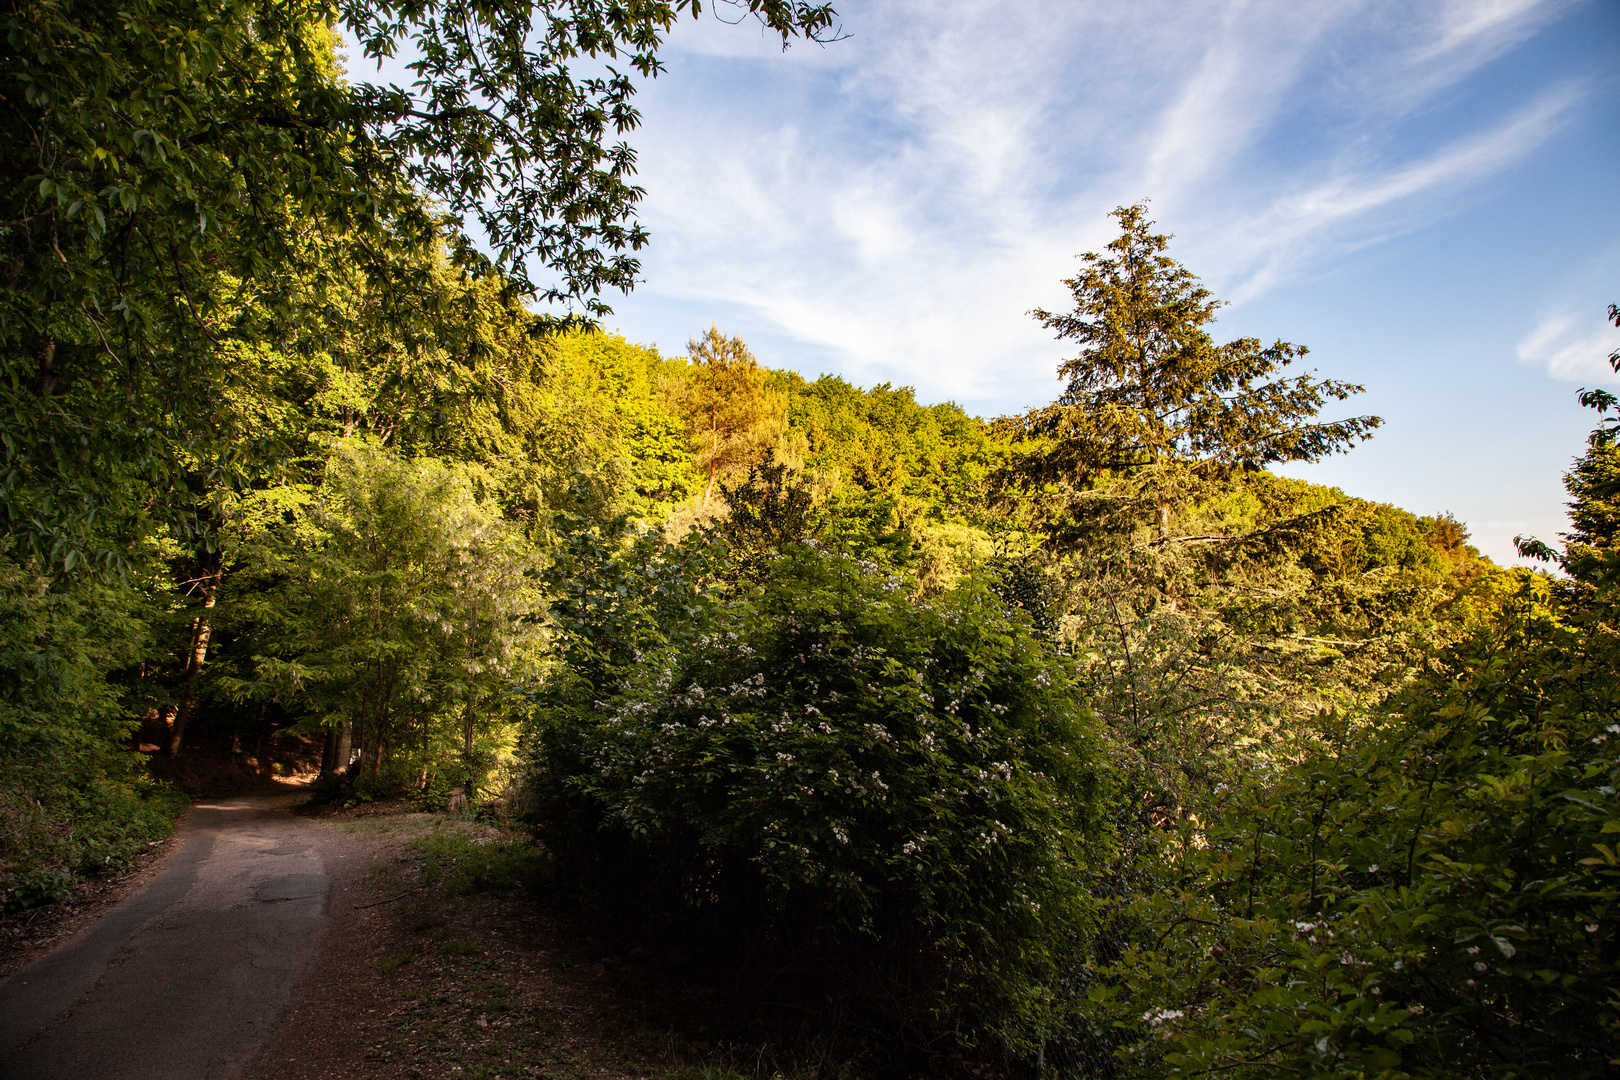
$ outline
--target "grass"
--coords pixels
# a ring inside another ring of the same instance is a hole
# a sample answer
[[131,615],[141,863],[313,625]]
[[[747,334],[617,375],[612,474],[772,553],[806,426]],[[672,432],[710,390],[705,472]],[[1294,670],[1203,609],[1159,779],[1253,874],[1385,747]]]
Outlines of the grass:
[[409,850],[414,857],[420,859],[422,880],[429,883],[442,881],[447,893],[458,896],[515,889],[543,890],[551,885],[551,862],[546,854],[525,838],[455,823],[438,823],[411,843]]

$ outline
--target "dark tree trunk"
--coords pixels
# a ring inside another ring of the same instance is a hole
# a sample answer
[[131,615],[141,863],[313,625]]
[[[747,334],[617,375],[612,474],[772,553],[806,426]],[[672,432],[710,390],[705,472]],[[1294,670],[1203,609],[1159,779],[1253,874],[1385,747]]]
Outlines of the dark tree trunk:
[[193,620],[190,647],[182,680],[180,704],[175,713],[169,740],[168,753],[170,757],[178,757],[181,752],[185,730],[196,705],[196,683],[206,659],[211,633],[210,613],[217,601],[217,593],[223,570],[223,560],[216,554],[214,569],[200,581],[204,596],[202,610]]

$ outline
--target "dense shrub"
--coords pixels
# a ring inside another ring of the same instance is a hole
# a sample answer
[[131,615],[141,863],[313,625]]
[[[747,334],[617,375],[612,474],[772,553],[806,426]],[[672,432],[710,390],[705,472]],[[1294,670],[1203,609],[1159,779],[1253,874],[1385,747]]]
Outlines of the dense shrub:
[[168,834],[184,798],[146,776],[139,755],[121,745],[132,727],[126,710],[133,693],[107,674],[141,660],[146,643],[139,615],[148,614],[135,588],[89,575],[49,577],[0,554],[0,910],[11,911],[62,900],[77,879],[118,871],[151,839]]
[[1244,792],[1181,865],[1181,878],[1138,910],[1154,930],[1118,964],[1115,1005],[1123,1022],[1142,1034],[1134,1052],[1144,1075],[1411,1077],[1601,1077],[1620,1063],[1620,940],[1620,864],[1617,860],[1620,710],[1612,604],[1579,596],[1579,587],[1520,574],[1521,593],[1444,657],[1438,668],[1365,725],[1338,725],[1319,754]]
[[[547,704],[534,746],[539,814],[562,871],[700,938],[708,930],[745,960],[770,956],[778,971],[802,970],[843,984],[835,992],[884,1009],[919,1046],[949,1029],[965,1044],[1036,1053],[1056,968],[1051,946],[1083,932],[1086,867],[1107,857],[1097,822],[1105,784],[1100,736],[1076,699],[1068,668],[991,589],[972,581],[926,603],[908,597],[899,580],[853,558],[799,544],[774,560],[757,589],[688,606],[657,633],[657,593],[701,598],[702,552],[632,548],[628,557],[650,559],[642,604],[629,603],[626,576],[599,569],[600,604],[580,588],[557,604],[581,661],[569,675],[577,681],[596,664],[589,700],[564,680]],[[626,636],[647,645],[621,668],[599,663]]]

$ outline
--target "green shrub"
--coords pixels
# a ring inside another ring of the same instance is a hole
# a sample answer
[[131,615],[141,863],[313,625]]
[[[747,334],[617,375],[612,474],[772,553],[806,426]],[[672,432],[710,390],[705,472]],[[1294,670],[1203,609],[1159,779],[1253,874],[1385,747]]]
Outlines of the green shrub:
[[1133,1052],[1148,1075],[1264,1077],[1308,1075],[1433,1078],[1603,1077],[1620,1065],[1620,862],[1614,853],[1620,837],[1620,697],[1612,606],[1551,607],[1547,580],[1524,576],[1521,601],[1444,657],[1445,665],[1391,704],[1400,711],[1334,732],[1323,753],[1238,798],[1184,864],[1186,877],[1141,907],[1155,931],[1118,966],[1115,1004],[1124,1022],[1143,1036]]
[[[1069,669],[991,589],[975,581],[923,603],[871,563],[801,544],[772,561],[757,591],[704,605],[699,574],[685,578],[686,606],[660,621],[657,600],[559,605],[582,657],[546,710],[535,741],[535,793],[546,841],[559,856],[561,875],[592,883],[596,897],[671,919],[675,934],[703,935],[833,976],[840,993],[868,994],[920,1041],[946,1033],[980,1049],[1036,1053],[1057,964],[1052,949],[1077,934],[1085,916],[1084,870],[1106,858],[1099,827],[1104,752],[1090,716],[1078,707]],[[679,596],[687,552],[675,551],[646,570],[646,591]],[[628,638],[649,646],[617,669],[600,664]]]

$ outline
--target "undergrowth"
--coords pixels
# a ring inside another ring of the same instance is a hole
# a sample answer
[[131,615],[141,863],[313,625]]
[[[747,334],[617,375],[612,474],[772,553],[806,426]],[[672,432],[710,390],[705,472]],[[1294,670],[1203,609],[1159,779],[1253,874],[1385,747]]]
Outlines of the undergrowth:
[[461,896],[518,889],[540,892],[549,890],[553,882],[551,861],[546,853],[526,838],[485,829],[471,830],[458,827],[457,821],[436,822],[432,829],[412,842],[408,850],[414,858],[421,859],[421,879],[428,884],[441,883],[449,894]]
[[77,881],[122,872],[141,849],[171,833],[178,813],[189,801],[184,794],[141,775],[122,782],[105,778],[89,785],[9,784],[0,787],[0,911],[10,913],[66,900]]

